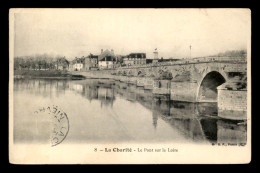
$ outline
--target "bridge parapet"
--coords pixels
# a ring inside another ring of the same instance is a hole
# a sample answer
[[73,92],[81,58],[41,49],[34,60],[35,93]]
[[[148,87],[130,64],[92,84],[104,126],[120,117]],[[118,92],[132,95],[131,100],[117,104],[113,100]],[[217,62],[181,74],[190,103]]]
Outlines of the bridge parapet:
[[247,63],[247,58],[245,57],[198,57],[200,58],[186,59],[181,59],[177,61],[163,62],[159,62],[150,64],[146,64],[131,66],[118,67],[118,69],[131,69],[140,68],[153,67],[162,66],[179,65],[191,64],[202,63],[216,62],[237,63]]

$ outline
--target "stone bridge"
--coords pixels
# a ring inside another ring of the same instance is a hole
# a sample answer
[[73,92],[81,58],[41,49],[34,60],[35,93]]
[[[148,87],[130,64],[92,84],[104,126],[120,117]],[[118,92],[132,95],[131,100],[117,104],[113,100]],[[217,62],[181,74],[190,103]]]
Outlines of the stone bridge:
[[194,102],[204,102],[216,101],[217,97],[217,87],[224,83],[229,85],[225,88],[227,89],[237,90],[237,89],[246,89],[246,81],[247,63],[245,58],[237,57],[230,58],[230,57],[213,57],[205,59],[194,59],[187,61],[181,61],[155,64],[143,66],[127,67],[122,67],[115,70],[110,73],[117,76],[141,77],[145,77],[160,80],[170,80],[171,96],[172,100],[176,100]]

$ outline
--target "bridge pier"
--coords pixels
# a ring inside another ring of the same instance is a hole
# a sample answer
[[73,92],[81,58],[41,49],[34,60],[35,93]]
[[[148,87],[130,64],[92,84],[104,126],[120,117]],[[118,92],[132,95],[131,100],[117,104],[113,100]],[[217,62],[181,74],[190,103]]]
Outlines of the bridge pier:
[[154,79],[152,78],[147,77],[144,84],[144,89],[149,90],[153,90],[154,86]]
[[171,100],[183,101],[188,102],[197,102],[196,97],[196,96],[198,85],[196,82],[176,82],[172,81],[171,84],[171,89],[170,93],[171,97]]
[[164,79],[155,79],[154,82],[154,86],[152,92],[154,94],[158,94],[165,95],[165,94],[169,95],[171,91],[171,81],[166,79],[162,80]]
[[144,87],[145,83],[145,77],[137,77],[136,84],[136,85],[140,87]]
[[120,77],[119,81],[122,82],[127,83],[128,81],[128,77],[126,76],[120,76]]
[[229,90],[223,86],[227,85],[225,84],[219,87],[218,88],[218,116],[223,118],[237,120],[246,120],[247,118],[247,91],[246,89],[240,90]]
[[129,75],[128,79],[128,83],[131,84],[137,85],[136,84],[136,79],[137,81],[136,77],[132,76],[130,77]]

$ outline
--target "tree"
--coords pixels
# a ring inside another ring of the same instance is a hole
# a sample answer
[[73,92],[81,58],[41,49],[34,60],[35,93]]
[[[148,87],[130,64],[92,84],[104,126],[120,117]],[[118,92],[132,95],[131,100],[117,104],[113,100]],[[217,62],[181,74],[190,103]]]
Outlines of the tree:
[[228,50],[230,51],[221,52],[223,53],[218,53],[217,56],[221,57],[225,56],[234,57],[245,57],[245,54],[248,52],[245,50]]
[[28,69],[26,70],[33,69],[33,70],[40,69],[38,70],[42,69],[49,70],[54,69],[60,65],[64,67],[65,70],[68,66],[69,62],[64,55],[62,58],[61,56],[57,56],[54,58],[53,56],[46,54],[37,54],[33,56],[25,56],[15,57],[14,60],[14,70],[23,69]]
[[17,57],[15,57],[14,60],[14,70],[17,70],[21,68],[20,64],[21,60],[21,58]]
[[25,61],[25,69],[26,67],[28,71],[29,70],[31,66],[31,63],[29,58],[28,57]]

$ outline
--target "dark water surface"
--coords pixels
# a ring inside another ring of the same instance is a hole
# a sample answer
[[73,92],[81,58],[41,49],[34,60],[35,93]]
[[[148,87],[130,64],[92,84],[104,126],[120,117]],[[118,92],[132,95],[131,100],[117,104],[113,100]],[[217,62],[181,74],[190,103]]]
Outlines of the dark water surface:
[[130,85],[115,81],[90,79],[77,81],[59,80],[31,79],[26,80],[14,80],[14,143],[44,143],[48,142],[50,134],[49,121],[48,115],[39,115],[34,113],[41,108],[55,105],[64,111],[68,116],[70,128],[67,136],[63,143],[109,143],[132,142],[147,142],[151,143],[156,142],[185,143],[207,143],[210,145],[218,143],[229,145],[243,144],[246,143],[246,126],[240,122],[221,119],[217,116],[217,103],[191,103],[171,101],[169,95],[153,95],[151,90],[145,90],[141,87]]

